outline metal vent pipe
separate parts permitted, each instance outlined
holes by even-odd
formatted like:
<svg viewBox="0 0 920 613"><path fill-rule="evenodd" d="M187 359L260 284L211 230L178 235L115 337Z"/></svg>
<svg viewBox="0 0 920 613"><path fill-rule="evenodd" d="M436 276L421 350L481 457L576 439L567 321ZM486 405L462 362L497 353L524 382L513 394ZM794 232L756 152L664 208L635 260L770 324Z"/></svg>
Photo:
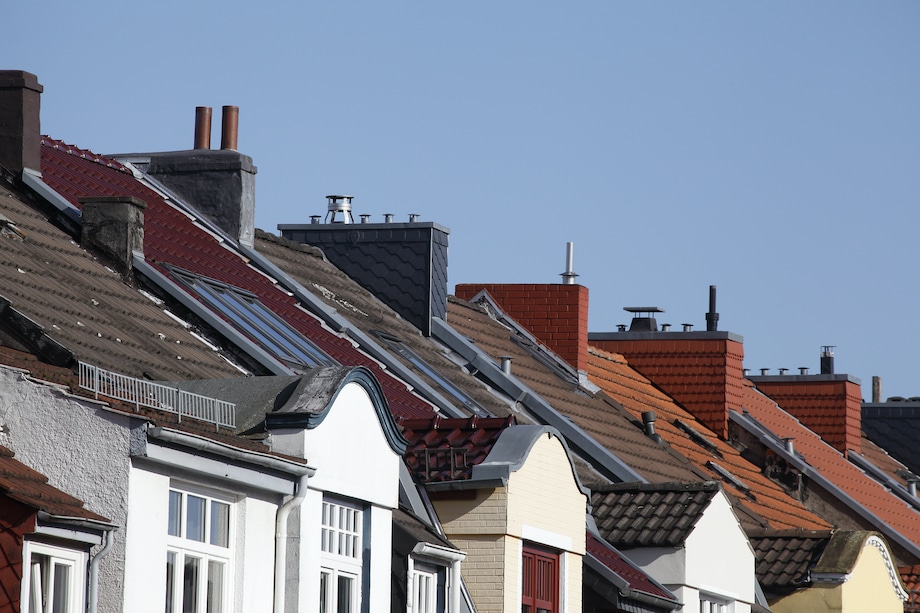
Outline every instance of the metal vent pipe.
<svg viewBox="0 0 920 613"><path fill-rule="evenodd" d="M222 127L221 150L232 150L236 151L238 147L239 106L222 106Z"/></svg>
<svg viewBox="0 0 920 613"><path fill-rule="evenodd" d="M205 106L197 106L196 111L194 141L194 149L210 149L211 137L211 130L212 108Z"/></svg>

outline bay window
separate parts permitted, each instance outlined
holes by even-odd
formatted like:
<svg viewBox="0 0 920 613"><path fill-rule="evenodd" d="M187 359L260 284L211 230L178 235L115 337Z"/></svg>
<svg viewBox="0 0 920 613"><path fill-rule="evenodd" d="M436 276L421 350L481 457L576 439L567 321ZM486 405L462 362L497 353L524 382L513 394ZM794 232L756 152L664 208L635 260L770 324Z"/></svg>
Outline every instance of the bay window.
<svg viewBox="0 0 920 613"><path fill-rule="evenodd" d="M24 547L24 557L22 591L22 613L82 613L85 608L85 591L87 554L83 551L27 541Z"/></svg>

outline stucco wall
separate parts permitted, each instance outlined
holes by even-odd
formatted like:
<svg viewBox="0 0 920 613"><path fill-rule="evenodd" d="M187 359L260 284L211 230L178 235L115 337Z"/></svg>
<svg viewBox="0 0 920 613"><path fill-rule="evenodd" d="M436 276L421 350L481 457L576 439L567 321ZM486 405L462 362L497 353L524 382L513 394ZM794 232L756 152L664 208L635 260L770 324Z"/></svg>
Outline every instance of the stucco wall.
<svg viewBox="0 0 920 613"><path fill-rule="evenodd" d="M25 379L19 371L0 366L0 443L14 451L17 459L47 476L52 485L84 501L87 508L106 517L122 528L115 533L115 545L100 565L99 588L99 612L122 611L123 573L125 562L125 527L128 521L129 442L132 428L140 427L142 423L127 416L104 410L96 404L67 396L56 388Z"/></svg>
<svg viewBox="0 0 920 613"><path fill-rule="evenodd" d="M729 600L735 600L735 613L747 613L754 601L755 561L753 551L724 493L719 492L712 500L686 542L686 584L700 591Z"/></svg>

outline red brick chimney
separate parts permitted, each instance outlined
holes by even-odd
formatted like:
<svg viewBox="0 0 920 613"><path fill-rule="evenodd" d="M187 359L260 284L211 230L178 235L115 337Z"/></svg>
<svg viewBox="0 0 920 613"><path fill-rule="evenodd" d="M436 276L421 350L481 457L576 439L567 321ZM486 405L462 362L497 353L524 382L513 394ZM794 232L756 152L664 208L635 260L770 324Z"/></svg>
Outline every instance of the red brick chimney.
<svg viewBox="0 0 920 613"><path fill-rule="evenodd" d="M574 284L460 284L455 287L455 296L468 301L485 289L504 312L515 320L548 348L579 371L586 371L588 340L588 287Z"/></svg>
<svg viewBox="0 0 920 613"><path fill-rule="evenodd" d="M41 162L40 103L40 96L43 90L35 75L21 70L0 70L0 167L19 177L25 167L40 172Z"/></svg>
<svg viewBox="0 0 920 613"><path fill-rule="evenodd" d="M832 347L826 345L821 354L821 374L809 375L804 367L798 375L765 375L748 377L760 391L771 398L781 407L835 448L845 455L849 449L861 453L861 412L862 394L859 380L846 374L834 374Z"/></svg>
<svg viewBox="0 0 920 613"><path fill-rule="evenodd" d="M624 331L608 333L593 333L589 335L589 344L605 351L624 355L632 367L673 398L723 439L728 438L728 413L730 409L741 411L744 385L743 368L743 339L739 335L720 331L657 331L657 325L640 324L634 329L647 331Z"/></svg>

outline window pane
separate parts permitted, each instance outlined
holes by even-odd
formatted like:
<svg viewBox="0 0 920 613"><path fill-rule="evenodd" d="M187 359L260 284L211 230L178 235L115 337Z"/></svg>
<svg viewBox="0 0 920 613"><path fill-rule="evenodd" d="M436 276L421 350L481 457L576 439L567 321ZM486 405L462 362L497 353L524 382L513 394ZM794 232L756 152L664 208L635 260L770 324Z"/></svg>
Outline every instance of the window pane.
<svg viewBox="0 0 920 613"><path fill-rule="evenodd" d="M228 504L211 500L211 509L210 542L211 544L223 547L229 547L229 522L230 508Z"/></svg>
<svg viewBox="0 0 920 613"><path fill-rule="evenodd" d="M205 499L191 495L186 495L186 523L186 538L200 542L205 542L205 521L206 503Z"/></svg>
<svg viewBox="0 0 920 613"><path fill-rule="evenodd" d="M168 529L168 534L171 536L181 537L181 499L182 495L180 492L170 491L168 508L169 512Z"/></svg>
<svg viewBox="0 0 920 613"><path fill-rule="evenodd" d="M320 591L320 604L319 613L329 613L328 604L328 592L330 585L330 573L326 572L321 572Z"/></svg>
<svg viewBox="0 0 920 613"><path fill-rule="evenodd" d="M186 556L184 565L183 588L183 604L182 613L198 613L199 580L201 560L190 556Z"/></svg>
<svg viewBox="0 0 920 613"><path fill-rule="evenodd" d="M174 613L175 605L175 584L176 562L177 553L173 552L167 552L166 589L165 613Z"/></svg>
<svg viewBox="0 0 920 613"><path fill-rule="evenodd" d="M209 561L208 566L207 601L207 613L220 613L222 610L224 563L213 561Z"/></svg>
<svg viewBox="0 0 920 613"><path fill-rule="evenodd" d="M43 587L46 583L46 576L49 564L48 556L32 554L30 596L31 610L38 612L44 610L44 604L45 596Z"/></svg>
<svg viewBox="0 0 920 613"><path fill-rule="evenodd" d="M340 575L337 582L337 606L336 613L351 613L352 609L352 603L354 596L354 579L346 576Z"/></svg>
<svg viewBox="0 0 920 613"><path fill-rule="evenodd" d="M52 604L51 609L52 613L68 613L71 579L70 575L71 567L68 565L56 563L54 567L53 591L51 596Z"/></svg>

